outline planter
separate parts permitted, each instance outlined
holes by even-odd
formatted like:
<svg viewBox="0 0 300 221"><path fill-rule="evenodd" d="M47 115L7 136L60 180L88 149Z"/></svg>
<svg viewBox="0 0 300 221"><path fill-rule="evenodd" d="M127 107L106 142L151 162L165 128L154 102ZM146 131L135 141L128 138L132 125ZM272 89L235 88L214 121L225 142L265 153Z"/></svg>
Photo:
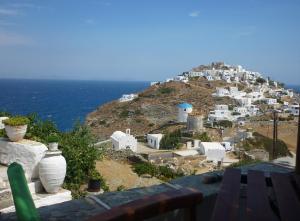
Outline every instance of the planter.
<svg viewBox="0 0 300 221"><path fill-rule="evenodd" d="M56 142L52 142L48 144L48 147L49 151L57 151L58 149L58 143Z"/></svg>
<svg viewBox="0 0 300 221"><path fill-rule="evenodd" d="M57 193L62 185L63 184L66 173L66 163L65 158L61 155L61 151L47 151L45 157L40 161L39 166L39 175L41 182L45 189L48 193Z"/></svg>
<svg viewBox="0 0 300 221"><path fill-rule="evenodd" d="M101 183L100 180L96 180L90 179L88 183L88 189L86 189L90 192L99 192L100 190Z"/></svg>
<svg viewBox="0 0 300 221"><path fill-rule="evenodd" d="M5 126L5 130L8 137L11 141L15 142L19 141L23 139L26 133L27 129L27 125L14 126L6 125Z"/></svg>

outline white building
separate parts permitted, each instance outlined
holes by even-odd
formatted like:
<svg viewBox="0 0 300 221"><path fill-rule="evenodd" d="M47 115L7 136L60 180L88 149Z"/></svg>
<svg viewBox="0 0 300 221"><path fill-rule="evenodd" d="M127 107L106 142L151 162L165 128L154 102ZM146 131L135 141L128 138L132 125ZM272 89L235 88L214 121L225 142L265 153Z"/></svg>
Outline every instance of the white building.
<svg viewBox="0 0 300 221"><path fill-rule="evenodd" d="M250 116L248 109L245 107L234 107L233 110L233 112L238 113L239 113L238 117L244 117L249 114Z"/></svg>
<svg viewBox="0 0 300 221"><path fill-rule="evenodd" d="M119 102L126 102L131 101L138 97L138 95L136 94L123 94L121 98L119 98Z"/></svg>
<svg viewBox="0 0 300 221"><path fill-rule="evenodd" d="M130 129L127 129L125 133L121 131L115 131L110 137L112 142L113 148L114 150L129 149L136 153L137 149L137 141L134 136L130 135Z"/></svg>
<svg viewBox="0 0 300 221"><path fill-rule="evenodd" d="M158 149L160 148L160 142L163 136L163 134L147 134L147 140L148 144L151 148Z"/></svg>
<svg viewBox="0 0 300 221"><path fill-rule="evenodd" d="M270 105L274 105L278 104L277 101L277 99L271 98L266 98L265 100L266 104Z"/></svg>
<svg viewBox="0 0 300 221"><path fill-rule="evenodd" d="M215 122L223 120L227 120L231 121L233 118L231 114L231 111L224 109L216 109L212 111L211 110L209 114L208 115L208 121L211 122ZM227 108L229 107L226 104Z"/></svg>
<svg viewBox="0 0 300 221"><path fill-rule="evenodd" d="M213 161L214 163L218 163L219 161L223 162L223 160L225 157L225 150L224 146L220 143L216 142L200 142L199 146L200 148L200 152L206 156L208 161Z"/></svg>
<svg viewBox="0 0 300 221"><path fill-rule="evenodd" d="M292 115L297 116L299 116L299 104L297 103L295 103L289 106L289 111L290 111Z"/></svg>
<svg viewBox="0 0 300 221"><path fill-rule="evenodd" d="M220 87L217 87L216 90L216 92L211 95L218 97L223 97L231 95L230 94L228 90L224 88Z"/></svg>
<svg viewBox="0 0 300 221"><path fill-rule="evenodd" d="M192 112L193 108L191 104L186 103L182 103L178 105L177 104L178 112L177 121L180 122L187 122L188 114Z"/></svg>
<svg viewBox="0 0 300 221"><path fill-rule="evenodd" d="M246 97L242 97L238 99L237 98L238 103L242 106L248 106L252 104L252 98Z"/></svg>
<svg viewBox="0 0 300 221"><path fill-rule="evenodd" d="M188 78L184 76L178 75L179 76L175 76L173 80L178 82L182 82L187 83L188 82Z"/></svg>

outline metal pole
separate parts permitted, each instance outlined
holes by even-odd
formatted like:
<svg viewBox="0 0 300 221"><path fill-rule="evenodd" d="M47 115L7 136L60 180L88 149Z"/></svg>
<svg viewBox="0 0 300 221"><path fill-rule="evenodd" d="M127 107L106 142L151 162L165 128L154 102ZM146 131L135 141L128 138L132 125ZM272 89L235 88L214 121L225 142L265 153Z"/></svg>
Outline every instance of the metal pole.
<svg viewBox="0 0 300 221"><path fill-rule="evenodd" d="M276 139L276 113L274 110L273 115L273 138L272 153L272 160L274 160L275 155Z"/></svg>
<svg viewBox="0 0 300 221"><path fill-rule="evenodd" d="M297 142L296 157L296 163L295 172L296 174L300 174L300 111L297 112L299 112L298 119L298 137Z"/></svg>

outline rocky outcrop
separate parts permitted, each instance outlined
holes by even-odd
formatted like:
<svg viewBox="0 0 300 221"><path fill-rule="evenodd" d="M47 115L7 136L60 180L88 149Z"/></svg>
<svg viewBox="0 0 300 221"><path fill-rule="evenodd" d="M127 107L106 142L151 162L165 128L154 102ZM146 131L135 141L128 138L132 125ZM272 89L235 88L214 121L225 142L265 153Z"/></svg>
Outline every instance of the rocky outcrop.
<svg viewBox="0 0 300 221"><path fill-rule="evenodd" d="M38 164L43 157L44 157L45 153L48 149L44 144L37 142L29 140L22 140L18 142L12 142L5 138L0 138L0 164L8 165L14 162L21 164L25 172L26 177L29 181L32 179L39 177L38 170Z"/></svg>
<svg viewBox="0 0 300 221"><path fill-rule="evenodd" d="M215 90L216 87L229 85L221 81L208 82L208 81L204 79L190 80L189 83L175 82L170 82L152 86L148 88L144 91L139 93L137 98L132 101L126 102L122 102L114 101L101 106L87 116L86 123L91 129L92 133L100 140L109 138L112 133L117 130L124 131L128 128L130 128L133 135L138 136L142 136L150 131L160 128L168 123L176 121L177 110L176 105L183 102L187 102L193 105L193 110L206 114L212 109L215 104L226 104L235 103L234 100L227 98L215 98L211 95Z"/></svg>

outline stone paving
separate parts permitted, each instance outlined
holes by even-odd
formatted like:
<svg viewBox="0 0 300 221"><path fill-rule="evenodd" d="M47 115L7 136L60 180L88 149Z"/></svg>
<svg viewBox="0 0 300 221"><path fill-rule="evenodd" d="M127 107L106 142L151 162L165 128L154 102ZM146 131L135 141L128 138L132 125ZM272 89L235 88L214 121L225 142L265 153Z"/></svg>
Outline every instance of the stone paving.
<svg viewBox="0 0 300 221"><path fill-rule="evenodd" d="M204 195L205 199L202 204L209 203L207 202L213 203L212 196L216 196L220 186L220 182L209 184L204 184L203 180L205 176L217 173L221 175L223 171L219 171L217 172L213 172L197 175L184 177L170 181L170 184L162 184L144 188L139 188L118 192L109 192L95 196L96 200L88 197L80 200L74 200L50 206L38 208L38 210L41 216L42 220L56 221L57 220L85 220L94 215L103 212L107 210L106 206L110 207L117 206L142 197L146 195L150 195L167 191L169 191L175 188L186 187L191 187L200 190ZM258 170L266 172L266 176L271 172L278 172L287 173L293 170L269 163L259 163L261 164L250 165L242 167L242 171L246 172L249 170ZM16 220L16 217L14 213L0 215L0 220ZM107 206L100 205L102 202ZM208 213L206 209L203 213Z"/></svg>

